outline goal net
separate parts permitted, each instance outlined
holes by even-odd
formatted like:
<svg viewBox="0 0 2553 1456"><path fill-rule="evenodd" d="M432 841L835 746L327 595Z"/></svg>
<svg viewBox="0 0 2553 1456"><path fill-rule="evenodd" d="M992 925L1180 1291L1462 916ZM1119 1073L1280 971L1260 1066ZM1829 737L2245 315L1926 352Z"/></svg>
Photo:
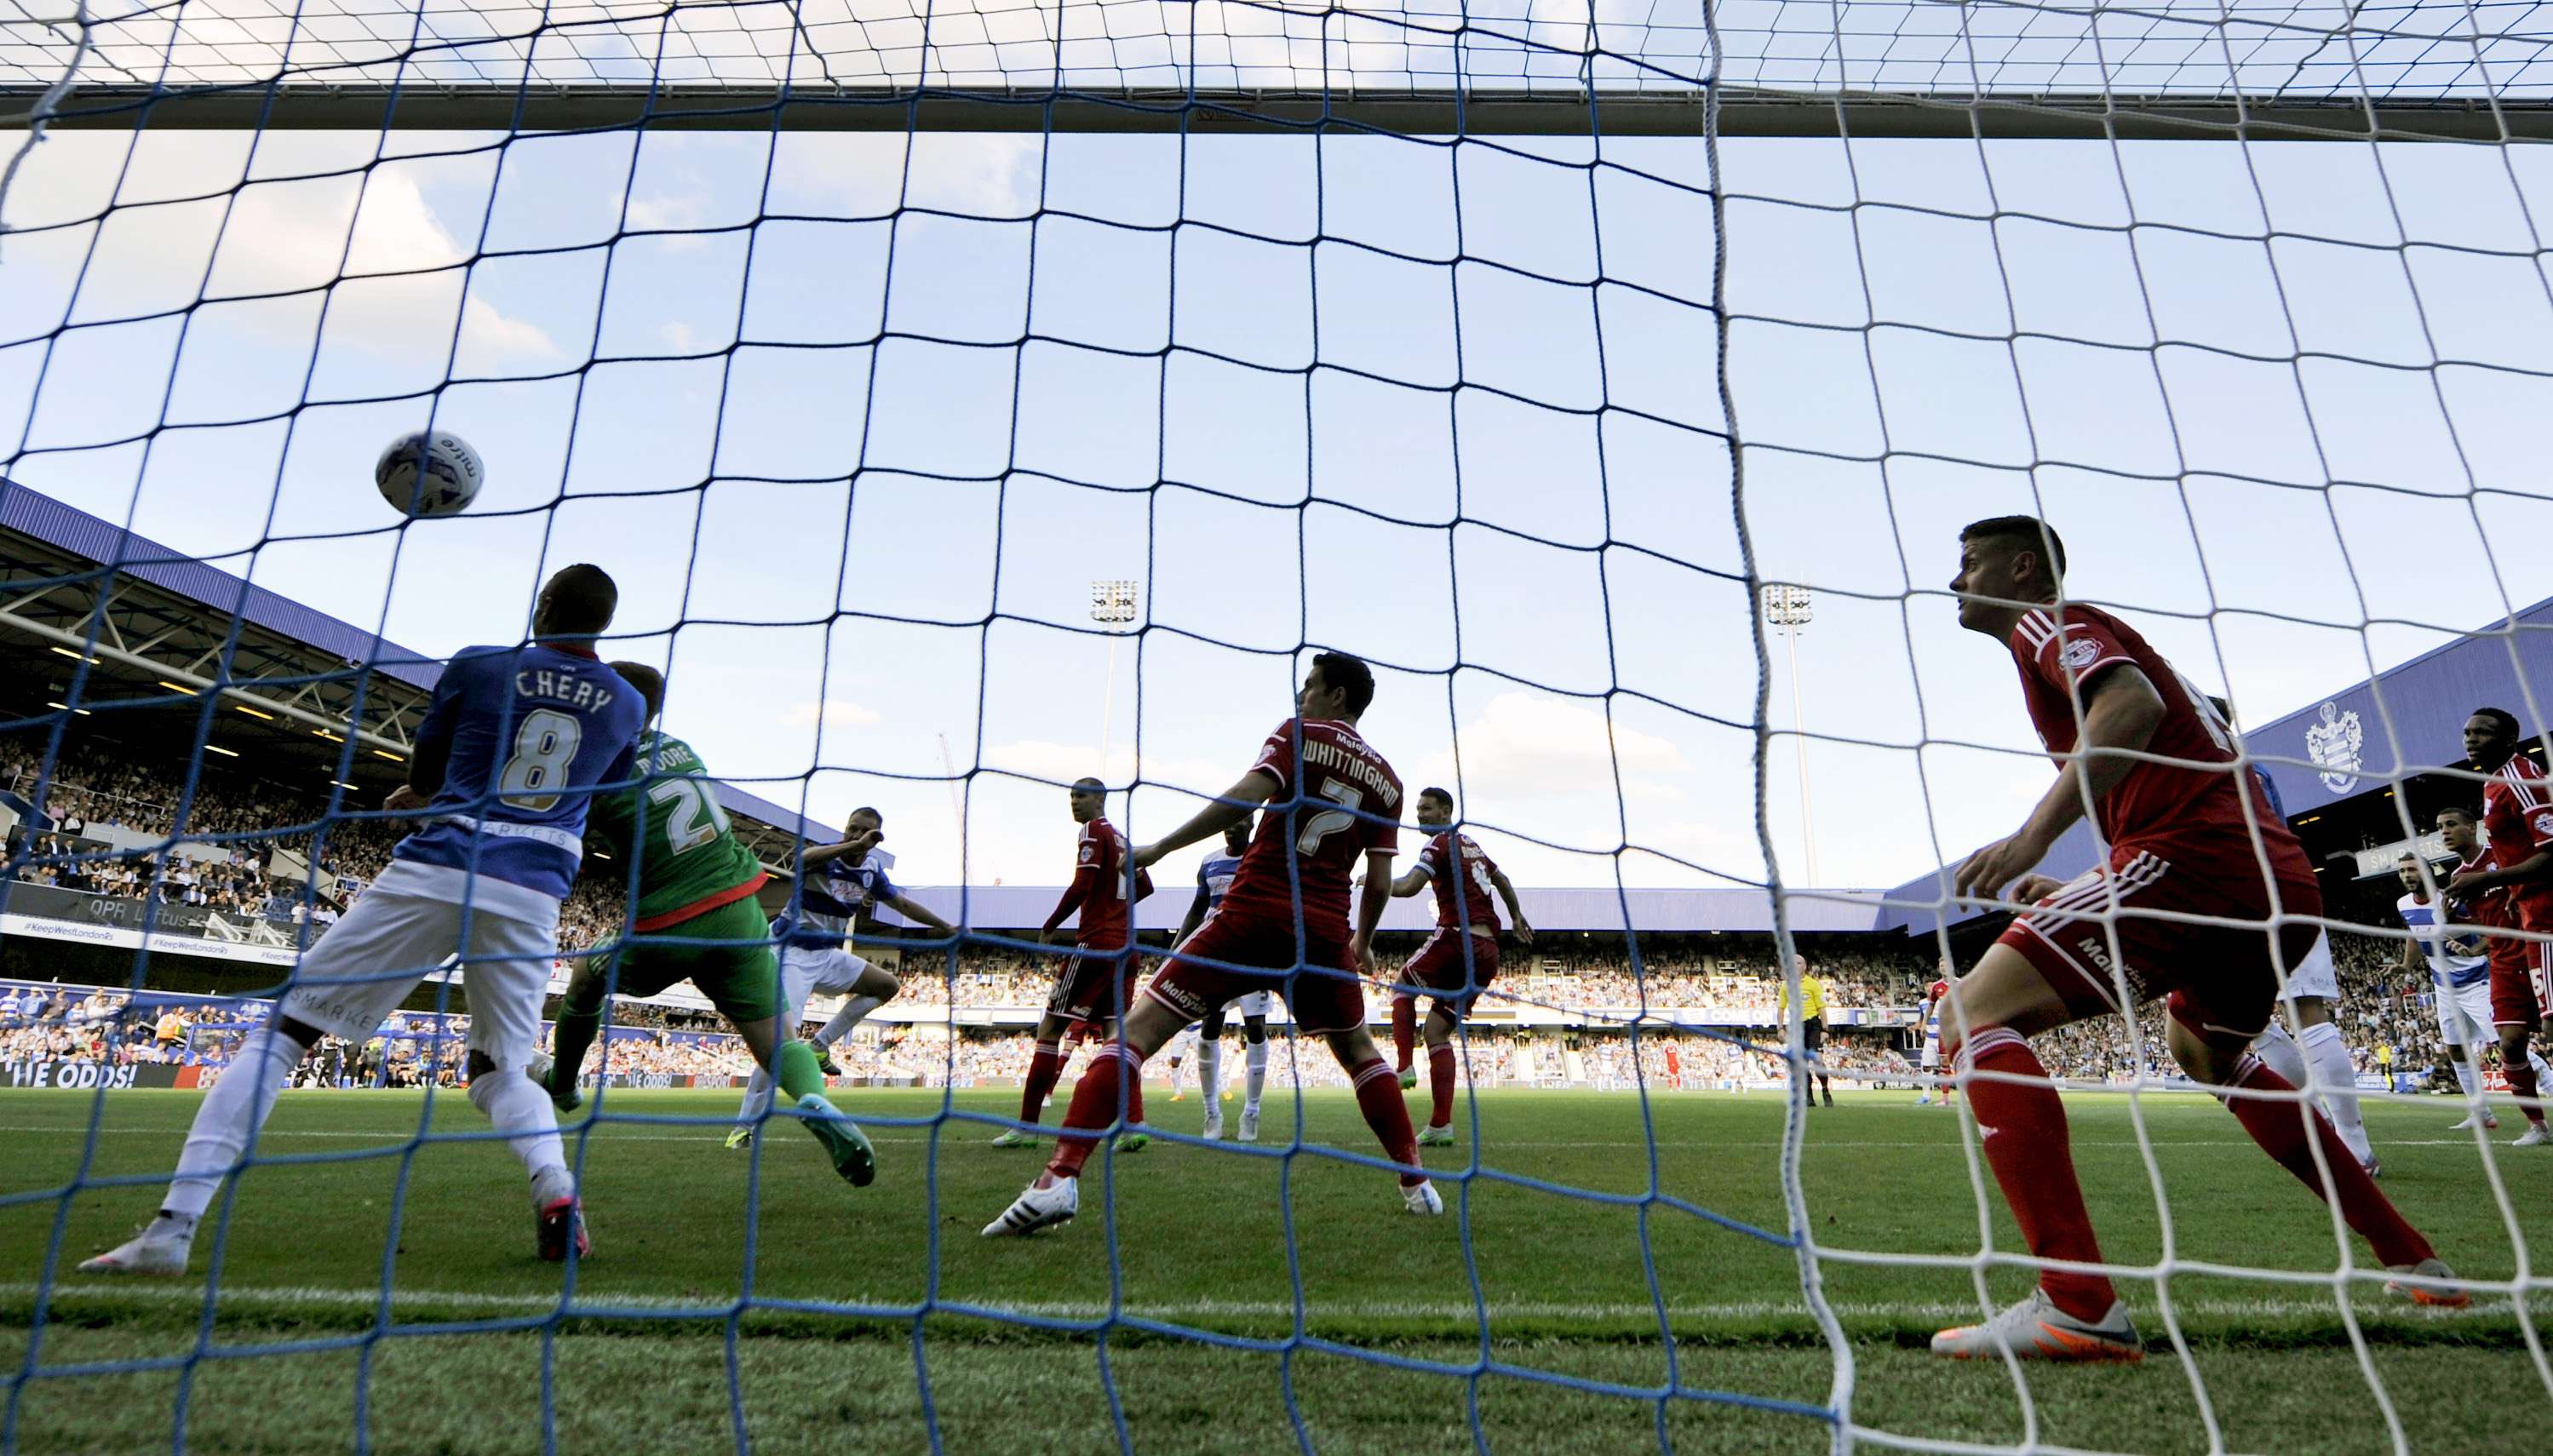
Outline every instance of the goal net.
<svg viewBox="0 0 2553 1456"><path fill-rule="evenodd" d="M2381 675L2423 654L2487 645L2524 733L2543 733L2546 495L2553 28L2528 4L1559 3L506 3L18 0L0 20L0 525L8 529L0 810L11 830L0 1134L29 1159L0 1179L2 1448L589 1447L646 1429L779 1451L868 1431L892 1449L2470 1449L2476 1387L2544 1413L2544 1178L2454 1118L2429 986L2392 909L2396 848L2449 873L2433 815L2483 795L2463 745ZM378 1047L354 1037L312 1083L414 1081L413 1099L287 1094L174 1285L75 1276L152 1206L197 1099L136 1088L211 1085L308 942L377 866L436 665L465 643L521 641L542 579L590 559L622 591L608 650L666 671L666 728L697 746L773 872L867 807L955 941L886 922L900 996L836 1049L883 1169L860 1202L774 1129L722 1163L733 1051L695 994L615 1001L597 1107L568 1128L603 1248L564 1277L512 1251L511 1162L458 1089L460 987L431 980ZM2178 1073L2158 1011L2042 1039L2115 1279L2150 1351L2133 1387L1993 1361L1946 1377L1922 1340L2009 1303L2039 1273L1967 1112L1911 1111L1936 963L1972 964L2001 921L1948 871L2020 824L2051 779L2002 647L1959 632L1949 583L1968 521L2036 514L2071 544L2068 598L2116 611L2248 726L2356 690L2307 739L2245 740L2276 783L2319 781L2363 846L2320 839L2344 1031L2393 1193L2477 1295L2453 1315L2385 1304L2383 1266ZM1255 1148L1205 1143L1154 1060L1149 1162L1095 1159L1075 1227L1020 1248L975 1241L1036 1163L995 1156L1049 975L1027 894L1070 869L1064 787L1095 774L1131 841L1158 840L1243 773L1317 650L1375 665L1369 739L1552 910L1461 1027L1455 1147L1427 1149L1448 1217L1402 1221L1332 1055L1277 1012L1268 1128ZM360 475L391 438L432 424L475 443L490 480L467 514L404 521ZM47 900L105 904L118 972L74 991ZM636 932L618 881L569 899L570 950ZM1393 920L1368 1004L1378 1035L1423 918ZM1137 924L1165 946L1192 890L1184 851ZM2080 829L2043 866L2061 880L2094 863Z"/></svg>

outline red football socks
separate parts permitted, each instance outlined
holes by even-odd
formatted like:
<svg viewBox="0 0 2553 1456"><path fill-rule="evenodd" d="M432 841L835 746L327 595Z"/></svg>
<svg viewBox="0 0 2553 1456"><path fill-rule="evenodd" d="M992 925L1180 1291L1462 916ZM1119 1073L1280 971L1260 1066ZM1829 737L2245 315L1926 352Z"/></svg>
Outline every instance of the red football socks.
<svg viewBox="0 0 2553 1456"><path fill-rule="evenodd" d="M2034 1256L2099 1264L2101 1256L2072 1163L2066 1116L2042 1063L2019 1035L2000 1026L1977 1029L1960 1049L1955 1064L1961 1069L2035 1078L2024 1082L1978 1077L1967 1084L1971 1108L1981 1134L1983 1151ZM2101 1275L2051 1270L2042 1272L2041 1288L2059 1309L2089 1322L2103 1319L2117 1298L2111 1282Z"/></svg>
<svg viewBox="0 0 2553 1456"><path fill-rule="evenodd" d="M1047 1169L1058 1177L1076 1177L1097 1143L1097 1132L1118 1121L1121 1084L1131 1082L1132 1097L1125 1113L1130 1123L1140 1118L1140 1088L1143 1058L1121 1042L1111 1041L1093 1055L1068 1103L1054 1153Z"/></svg>
<svg viewBox="0 0 2553 1456"><path fill-rule="evenodd" d="M1411 1068L1416 1027L1415 998L1408 994L1394 995L1391 1010L1391 1028L1396 1060L1395 1070L1403 1073Z"/></svg>
<svg viewBox="0 0 2553 1456"><path fill-rule="evenodd" d="M1379 1056L1348 1069L1363 1114L1380 1142L1387 1157L1405 1168L1416 1169L1419 1163L1414 1133L1395 1073ZM1411 1186L1426 1180L1423 1173L1402 1173L1399 1179L1403 1186Z"/></svg>
<svg viewBox="0 0 2553 1456"><path fill-rule="evenodd" d="M2434 1255L2431 1245L2400 1216L2322 1114L2291 1101L2229 1096L2225 1100L2251 1137L2274 1159L2319 1195L2326 1194L2322 1172L2317 1169L2307 1139L2307 1116L2328 1170L2332 1194L2350 1227L2368 1240L2384 1265L2415 1264ZM2265 1092L2293 1092L2292 1085L2247 1053L2232 1083L2235 1089Z"/></svg>
<svg viewBox="0 0 2553 1456"><path fill-rule="evenodd" d="M2514 1060L2503 1056L2503 1070L2510 1095L2517 1100L2520 1109L2530 1122L2540 1125L2547 1121L2544 1110L2538 1099L2538 1080L2529 1060L2522 1055Z"/></svg>
<svg viewBox="0 0 2553 1456"><path fill-rule="evenodd" d="M1063 1064L1063 1058L1057 1044L1040 1041L1035 1046L1031 1063L1024 1080L1019 1121L1035 1126L1041 1119L1045 1105L1058 1081Z"/></svg>
<svg viewBox="0 0 2553 1456"><path fill-rule="evenodd" d="M1450 1125L1457 1075L1457 1062L1453 1045L1447 1044L1431 1048L1429 1052L1430 1083L1432 1101L1430 1127L1445 1127Z"/></svg>

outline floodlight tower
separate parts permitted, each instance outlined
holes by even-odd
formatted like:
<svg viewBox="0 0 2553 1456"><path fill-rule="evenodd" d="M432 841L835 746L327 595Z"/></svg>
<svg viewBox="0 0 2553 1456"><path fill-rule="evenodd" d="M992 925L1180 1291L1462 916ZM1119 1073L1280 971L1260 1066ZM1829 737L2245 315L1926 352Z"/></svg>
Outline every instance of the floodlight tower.
<svg viewBox="0 0 2553 1456"><path fill-rule="evenodd" d="M1785 640L1793 709L1793 721L1806 879L1813 887L1819 880L1810 789L1809 746L1803 719L1797 651L1798 638L1815 617L1812 594L1805 586L1785 583L1767 583L1760 591L1764 618Z"/></svg>

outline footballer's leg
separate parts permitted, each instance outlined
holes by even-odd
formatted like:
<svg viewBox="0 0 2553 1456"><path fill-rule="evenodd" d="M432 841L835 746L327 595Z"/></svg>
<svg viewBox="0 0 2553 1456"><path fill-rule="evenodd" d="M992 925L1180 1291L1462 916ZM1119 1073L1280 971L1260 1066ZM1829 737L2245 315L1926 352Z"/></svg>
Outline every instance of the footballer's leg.
<svg viewBox="0 0 2553 1456"><path fill-rule="evenodd" d="M778 954L778 996L783 1010L771 1038L757 1049L747 1037L748 1046L754 1053L756 1067L747 1082L734 1124L723 1143L731 1151L750 1148L771 1110L782 1049L777 1040L802 1026L804 1005L824 971L836 968L827 963L828 956L846 956L841 951L783 946ZM761 1000L755 996L751 1005L734 1010L721 1006L733 1026L758 1017ZM826 1062L821 1053L810 1050L818 1074L812 1087L790 1088L794 1103L803 1090L821 1091ZM796 1058L784 1059L794 1071Z"/></svg>
<svg viewBox="0 0 2553 1456"><path fill-rule="evenodd" d="M324 1035L354 1039L371 1034L438 962L449 965L460 943L461 906L378 890L364 895L304 952L289 989L269 1023L250 1032L196 1111L178 1160L176 1172L154 1219L131 1241L79 1265L80 1273L174 1277L184 1274L199 1222L223 1179L241 1167L294 1068Z"/></svg>
<svg viewBox="0 0 2553 1456"><path fill-rule="evenodd" d="M609 954L586 955L578 960L555 1020L552 1055L542 1083L558 1112L573 1112L581 1106L580 1077L584 1062L599 1033L616 964L622 952L615 951Z"/></svg>
<svg viewBox="0 0 2553 1456"><path fill-rule="evenodd" d="M529 1179L539 1255L556 1263L590 1252L578 1186L568 1165L547 1086L526 1074L536 1057L542 1007L557 947L555 922L538 924L478 911L468 917L469 949L463 971L471 994L466 1068L468 1099L485 1115L522 1165Z"/></svg>
<svg viewBox="0 0 2553 1456"><path fill-rule="evenodd" d="M1428 1058L1431 1105L1430 1119L1415 1141L1421 1146L1448 1146L1454 1142L1451 1121L1458 1068L1454 1040L1459 1024L1455 1000L1438 999L1430 1009L1422 1030Z"/></svg>
<svg viewBox="0 0 2553 1456"><path fill-rule="evenodd" d="M2248 1050L2255 1033L2225 1031L2225 1024L2252 1018L2208 1007L2183 990L2171 993L2168 1042L2175 1060L2192 1078L2213 1088L2260 1147L2300 1181L2339 1208L2349 1226L2368 1241L2387 1270L2400 1277L2386 1288L2423 1304L2460 1307L2471 1301L2424 1237L2405 1221L2312 1100L2291 1095L2297 1090Z"/></svg>
<svg viewBox="0 0 2553 1456"><path fill-rule="evenodd" d="M1209 1141L1219 1140L1223 1136L1224 1120L1220 1104L1222 1092L1222 1041L1225 1019L1224 1008L1218 1007L1204 1018L1198 1032L1196 1056L1199 1087L1205 1105L1200 1136Z"/></svg>
<svg viewBox="0 0 2553 1456"><path fill-rule="evenodd" d="M1098 1140L1111 1125L1132 1126L1136 1113L1128 1083L1141 1077L1143 1063L1193 1019L1165 999L1147 995L1139 998L1122 1021L1120 1036L1099 1049L1090 1060L1069 1100L1051 1163L1005 1212L982 1229L983 1237L1019 1237L1069 1222L1077 1214L1079 1175Z"/></svg>
<svg viewBox="0 0 2553 1456"><path fill-rule="evenodd" d="M1062 1050L1063 1038L1077 1022L1051 1009L1041 1019L1035 1031L1035 1044L1029 1068L1024 1078L1018 1119L1024 1126L1005 1129L990 1141L997 1147L1034 1147L1040 1140L1034 1128L1041 1120L1045 1106L1058 1080L1065 1059Z"/></svg>
<svg viewBox="0 0 2553 1456"><path fill-rule="evenodd" d="M1268 1075L1271 1053L1266 1014L1245 1014L1244 1021L1245 1053L1245 1098L1238 1140L1245 1143L1257 1142L1262 1103Z"/></svg>
<svg viewBox="0 0 2553 1456"><path fill-rule="evenodd" d="M1943 1048L1968 1096L1987 1161L2034 1257L2090 1265L2103 1261L2076 1176L2063 1106L2027 1038L2080 1018L2031 958L2007 940L1993 944L1961 984L1956 1007L1943 1017ZM2035 1358L2060 1360L2138 1360L2144 1350L2111 1282L2103 1275L2049 1269L2031 1295L1975 1326L1942 1330L1932 1340L1933 1353L1953 1358ZM2025 919L2007 937L2028 927Z"/></svg>
<svg viewBox="0 0 2553 1456"><path fill-rule="evenodd" d="M831 1049L836 1045L873 1012L894 998L900 990L900 981L895 975L846 952L834 952L855 962L859 966L857 979L842 1005L811 1041L821 1063L830 1064ZM823 1069L837 1073L838 1068L826 1064Z"/></svg>
<svg viewBox="0 0 2553 1456"><path fill-rule="evenodd" d="M693 964L693 982L736 1029L760 1068L789 1096L813 1137L824 1147L838 1176L855 1186L865 1186L875 1178L875 1153L867 1137L824 1095L825 1083L814 1049L805 1041L782 1037L796 1025L795 1008L785 1004L781 972L757 905L749 900L716 910L684 925L701 927L702 940L723 943L702 947Z"/></svg>
<svg viewBox="0 0 2553 1456"><path fill-rule="evenodd" d="M1415 1088L1417 1077L1413 1057L1417 1023L1416 996L1408 990L1397 990L1393 993L1391 1007L1391 1029L1394 1051L1394 1068L1403 1090ZM1404 967L1404 979L1410 973Z"/></svg>

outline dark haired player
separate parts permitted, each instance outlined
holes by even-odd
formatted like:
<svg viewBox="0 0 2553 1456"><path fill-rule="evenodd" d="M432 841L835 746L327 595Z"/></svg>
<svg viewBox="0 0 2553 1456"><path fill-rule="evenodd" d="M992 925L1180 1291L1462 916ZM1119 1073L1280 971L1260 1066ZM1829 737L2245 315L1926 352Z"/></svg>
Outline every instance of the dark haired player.
<svg viewBox="0 0 2553 1456"><path fill-rule="evenodd" d="M1077 1028L1085 1035L1120 1023L1133 977L1132 905L1150 895L1155 887L1146 871L1128 875L1129 844L1123 834L1104 817L1106 788L1100 779L1084 777L1069 789L1069 812L1078 826L1075 871L1042 931L1045 941L1053 942L1064 920L1079 912L1074 952L1057 962L1055 988L1037 1029L1031 1064L1023 1085L1019 1121L1027 1126L1006 1129L991 1141L997 1147L1033 1147L1039 1139L1033 1131L1063 1066L1065 1035ZM1140 1083L1131 1088L1130 1124L1143 1122ZM1149 1137L1133 1132L1121 1144L1127 1152L1142 1148Z"/></svg>
<svg viewBox="0 0 2553 1456"><path fill-rule="evenodd" d="M2178 1064L2224 1099L2250 1137L2296 1177L2328 1196L2395 1278L2386 1288L2425 1304L2461 1306L2470 1299L2426 1240L2400 1216L2326 1120L2247 1049L2275 1012L2281 968L2299 963L2319 936L2320 894L2301 844L2244 773L2226 727L2201 695L2128 625L2100 609L2060 602L2064 554L2054 532L2034 517L1980 520L1960 532L1960 569L1951 582L1960 624L2004 643L2018 666L2029 711L2059 775L2019 832L1972 854L1954 875L1958 895L2033 902L1961 980L1946 1038L1997 1179L2034 1257L2085 1267L2103 1262L2073 1168L2063 1106L2026 1038L2164 995L2169 1046ZM2144 1346L2107 1276L2080 1268L2046 1269L2034 1292L1980 1324L1937 1333L1934 1353L1953 1357L2134 1362ZM2108 860L2067 885L2033 872L2056 840L2091 807ZM2209 917L2213 923L2157 918L2154 911Z"/></svg>
<svg viewBox="0 0 2553 1456"><path fill-rule="evenodd" d="M1271 732L1251 769L1175 832L1135 853L1133 864L1147 866L1266 807L1230 892L1130 1007L1121 1037L1099 1050L1076 1087L1048 1169L982 1233L988 1237L1025 1235L1069 1221L1078 1210L1078 1176L1097 1139L1128 1110L1120 1089L1140 1080L1143 1063L1187 1024L1253 990L1274 989L1285 996L1299 1032L1324 1038L1348 1074L1362 1112L1398 1174L1404 1208L1419 1215L1441 1215L1443 1202L1421 1170L1402 1092L1366 1027L1361 977L1373 974L1372 936L1388 900L1403 789L1386 760L1357 734L1357 724L1374 697L1374 679L1366 662L1345 653L1324 652L1315 657L1297 696L1297 714ZM1361 861L1366 875L1352 928L1349 919L1350 881Z"/></svg>
<svg viewBox="0 0 2553 1456"><path fill-rule="evenodd" d="M2478 709L2463 728L2467 758L2485 775L2482 828L2488 836L2487 864L2472 861L2462 866L2445 887L2452 896L2483 901L2477 907L2477 923L2553 934L2553 790L2542 768L2520 751L2518 721L2504 709ZM2543 1010L2553 1002L2553 950L2544 941L2495 935L2491 956L2492 1005L2509 1088L2529 1117L2529 1128L2511 1146L2553 1145L2537 1095L2540 1089L2527 1053L2530 1036L2541 1030Z"/></svg>
<svg viewBox="0 0 2553 1456"><path fill-rule="evenodd" d="M80 1265L81 1272L181 1276L200 1220L222 1178L239 1168L299 1061L325 1036L364 1042L437 965L457 960L466 980L469 1008L468 1094L530 1174L538 1254L556 1262L589 1248L582 1212L547 1091L526 1074L533 1061L562 903L579 869L591 794L628 779L645 708L637 692L599 660L590 643L611 624L617 587L602 568L580 563L558 571L539 593L529 644L463 648L441 671L409 760L407 782L385 799L389 812L424 810L423 825L393 847L389 865L304 954L273 1019L250 1033L196 1113L161 1212L134 1240Z"/></svg>
<svg viewBox="0 0 2553 1456"><path fill-rule="evenodd" d="M1498 975L1499 923L1492 901L1493 894L1503 900L1518 944L1530 948L1534 935L1508 879L1471 838L1453 830L1454 802L1448 790L1432 786L1419 792L1415 812L1419 825L1432 833L1410 869L1391 884L1391 895L1404 898L1434 885L1438 926L1402 968L1399 981L1434 1002L1423 1027L1430 1071L1431 1117L1416 1139L1421 1146L1450 1145L1454 1140L1450 1124L1458 1067L1453 1039L1461 1018Z"/></svg>

